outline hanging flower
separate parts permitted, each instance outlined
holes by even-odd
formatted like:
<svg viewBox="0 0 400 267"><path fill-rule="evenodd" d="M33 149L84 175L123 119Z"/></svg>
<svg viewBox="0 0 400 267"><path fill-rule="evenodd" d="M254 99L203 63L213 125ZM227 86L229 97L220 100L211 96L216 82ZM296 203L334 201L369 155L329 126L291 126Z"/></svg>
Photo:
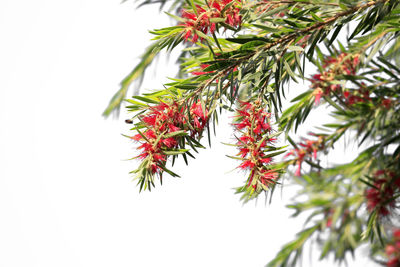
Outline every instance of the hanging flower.
<svg viewBox="0 0 400 267"><path fill-rule="evenodd" d="M213 34L217 28L216 24L212 19L221 18L225 20L224 22L229 25L233 27L238 27L241 23L241 15L239 14L241 9L241 0L212 0L214 1L209 1L207 6L201 7L203 6L196 5L196 12L189 11L184 9L181 12L181 17L186 21L180 24L184 27L184 40L187 41L190 37L192 43L196 43L198 41L200 32L203 34Z"/></svg>
<svg viewBox="0 0 400 267"><path fill-rule="evenodd" d="M169 151L178 148L179 142L183 135L171 135L173 132L184 131L193 137L200 137L208 121L208 117L207 112L203 112L200 102L194 102L189 109L190 116L187 115L186 106L180 107L176 101L171 103L163 102L159 104L148 108L148 112L139 117L141 122L141 127L137 128L139 133L130 138L140 143L137 149L141 151L137 157L143 161L147 162L145 167L151 174L161 174L168 158L168 156L165 151Z"/></svg>
<svg viewBox="0 0 400 267"><path fill-rule="evenodd" d="M388 258L387 266L390 267L396 267L400 266L400 229L395 229L393 232L392 240L386 245L385 251Z"/></svg>
<svg viewBox="0 0 400 267"><path fill-rule="evenodd" d="M317 158L317 152L323 149L324 149L324 137L321 135L317 135L313 133L309 134L318 137L318 139L316 140L303 139L303 140L298 146L298 147L293 149L284 156L286 157L293 156L294 158L294 162L297 167L295 173L296 176L301 176L301 168L303 161L307 159L312 160L312 159L316 160Z"/></svg>
<svg viewBox="0 0 400 267"><path fill-rule="evenodd" d="M391 210L395 207L395 201L393 197L395 193L400 191L400 177L393 172L388 170L379 170L375 172L374 177L373 187L366 189L365 195L367 202L367 208L369 212L375 211L381 216L387 216L391 214Z"/></svg>
<svg viewBox="0 0 400 267"><path fill-rule="evenodd" d="M248 188L250 185L255 190L275 184L280 174L269 166L273 160L264 153L273 146L270 145L275 142L275 138L270 137L272 129L270 120L271 114L266 111L262 101L257 100L253 102L245 102L241 101L238 109L237 110L237 122L233 124L240 136L238 138L237 147L239 151L237 155L242 158L242 162L239 166L240 169L250 172L247 184Z"/></svg>
<svg viewBox="0 0 400 267"><path fill-rule="evenodd" d="M331 94L333 92L337 92L343 88L339 84L335 84L334 81L338 75L355 75L358 66L360 62L358 55L350 55L346 53L342 53L336 57L330 57L324 60L322 68L325 70L318 74L313 75L311 79L311 87L314 91L313 95L315 96L315 105L318 105L322 96L326 96Z"/></svg>

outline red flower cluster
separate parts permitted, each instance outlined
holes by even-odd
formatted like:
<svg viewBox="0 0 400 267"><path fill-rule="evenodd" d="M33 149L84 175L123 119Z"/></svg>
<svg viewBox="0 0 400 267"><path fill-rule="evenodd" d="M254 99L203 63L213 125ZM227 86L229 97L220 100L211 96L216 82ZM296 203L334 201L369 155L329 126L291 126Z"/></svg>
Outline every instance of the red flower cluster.
<svg viewBox="0 0 400 267"><path fill-rule="evenodd" d="M332 225L333 217L333 215L335 211L335 209L333 208L331 208L327 211L326 211L324 215L326 219L326 225L329 229Z"/></svg>
<svg viewBox="0 0 400 267"><path fill-rule="evenodd" d="M297 166L295 173L296 177L301 175L301 166L303 161L307 159L317 158L317 153L318 151L323 149L324 147L324 137L320 135L316 135L312 133L310 133L310 135L314 135L318 137L318 139L316 140L310 140L306 139L302 142L299 145L299 147L292 150L284 156L286 157L290 156L294 156L295 158L295 163Z"/></svg>
<svg viewBox="0 0 400 267"><path fill-rule="evenodd" d="M187 41L189 37L193 36L191 42L196 43L199 37L197 32L201 32L205 34L209 32L212 34L216 31L216 23L212 19L220 18L224 19L222 21L231 26L236 27L241 24L241 17L239 14L241 7L241 0L214 0L208 2L208 6L204 8L198 5L196 5L197 14L183 9L181 15L182 19L183 18L187 20L182 24L185 28L185 32L184 39Z"/></svg>
<svg viewBox="0 0 400 267"><path fill-rule="evenodd" d="M190 117L191 121L192 129L190 129L190 136L195 137L200 137L200 136L204 129L207 124L208 120L207 109L204 113L202 106L200 102L196 102L198 103L193 103L190 108ZM183 121L187 124L188 120Z"/></svg>
<svg viewBox="0 0 400 267"><path fill-rule="evenodd" d="M396 192L400 191L400 177L393 172L388 170L377 170L374 175L374 179L373 187L366 190L365 194L367 201L367 208L369 212L376 210L378 214L382 216L386 216L390 214L390 210L395 207L395 201L393 198Z"/></svg>
<svg viewBox="0 0 400 267"><path fill-rule="evenodd" d="M207 74L214 73L214 71L205 71L203 70L210 66L209 64L201 64L200 66L200 70L198 71L196 71L190 72L194 75L202 75Z"/></svg>
<svg viewBox="0 0 400 267"><path fill-rule="evenodd" d="M393 233L393 240L387 245L385 249L387 257L388 257L389 261L387 262L387 266L390 267L399 267L400 265L400 229L396 229Z"/></svg>
<svg viewBox="0 0 400 267"><path fill-rule="evenodd" d="M155 106L149 107L149 111L144 115L140 117L140 119L145 130L133 136L132 139L141 143L141 145L137 148L143 150L137 157L143 160L147 160L147 165L145 166L152 174L161 173L168 157L165 151L172 150L178 147L179 141L183 134L176 134L176 132L182 133L189 132L191 136L201 135L202 132L207 123L207 115L203 113L200 103L193 103L189 110L191 122L188 120L187 112L184 107L179 107L178 103L175 102L169 103L162 102ZM187 126L190 122L191 127Z"/></svg>
<svg viewBox="0 0 400 267"><path fill-rule="evenodd" d="M384 98L383 100L382 98L381 105L387 109L391 107L392 105L392 100L390 99Z"/></svg>
<svg viewBox="0 0 400 267"><path fill-rule="evenodd" d="M372 102L372 98L370 96L370 92L366 87L364 83L361 83L361 87L357 90L349 91L345 91L344 90L343 95L348 105L353 105L359 103L365 103ZM383 97L379 99L377 104L385 108L385 109L389 109L392 105L393 103L391 99Z"/></svg>
<svg viewBox="0 0 400 267"><path fill-rule="evenodd" d="M371 102L372 100L370 96L370 91L368 90L366 85L362 81L360 88L357 90L347 90L343 91L343 96L347 105L352 105L360 103L364 103Z"/></svg>
<svg viewBox="0 0 400 267"><path fill-rule="evenodd" d="M331 57L327 58L323 64L323 68L328 70L321 73L313 75L311 81L311 88L314 89L315 104L319 104L320 98L324 95L329 95L333 91L341 89L341 86L337 84L333 84L332 82L337 75L355 75L356 73L357 65L360 63L358 55L349 55L345 53L341 53L337 58Z"/></svg>
<svg viewBox="0 0 400 267"><path fill-rule="evenodd" d="M270 118L271 114L267 112L261 101L257 100L253 103L247 102L240 102L240 106L237 110L238 114L238 122L232 125L241 133L241 135L237 144L239 151L237 155L241 157L243 162L238 167L244 170L249 170L250 174L247 186L252 186L255 191L258 186L268 186L275 183L279 176L277 172L269 168L268 166L271 162L273 160L265 155L265 151L272 147L268 145L277 139L268 137L271 132Z"/></svg>
<svg viewBox="0 0 400 267"><path fill-rule="evenodd" d="M366 87L362 87L358 90L353 92L348 91L344 91L343 94L344 98L345 98L348 105L351 105L359 103L363 103L371 101L370 95L370 91L365 88Z"/></svg>
<svg viewBox="0 0 400 267"><path fill-rule="evenodd" d="M191 74L198 76L201 75L209 74L213 74L217 71L214 70L210 71L205 71L205 69L211 65L208 64L200 64L200 66L196 68L196 70L191 72ZM224 73L228 73L230 70L234 72L238 70L237 66L232 67L234 68L224 71ZM216 79L215 82L218 83L219 79ZM218 55L217 52L216 55Z"/></svg>

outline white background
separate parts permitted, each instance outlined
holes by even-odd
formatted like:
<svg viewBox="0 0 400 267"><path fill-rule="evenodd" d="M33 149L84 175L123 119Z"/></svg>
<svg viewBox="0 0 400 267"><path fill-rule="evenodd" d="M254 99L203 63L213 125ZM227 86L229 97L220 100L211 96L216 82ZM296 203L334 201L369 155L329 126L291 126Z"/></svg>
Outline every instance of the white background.
<svg viewBox="0 0 400 267"><path fill-rule="evenodd" d="M133 3L120 4L118 0L0 0L0 267L123 266L147 267L170 266L178 267L199 266L261 267L270 260L284 243L290 240L302 226L300 221L288 219L290 212L283 207L294 191L288 187L277 193L272 205L265 205L262 201L243 205L231 188L241 185L245 178L244 174L236 171L230 172L238 163L226 158L226 154L235 154L232 149L219 143L230 141L229 117L224 120L211 149L203 152L187 167L180 163L173 169L184 177L180 179L165 177L164 184L152 192L140 193L128 173L135 168L137 162L124 160L135 155L134 144L122 137L120 133L128 133L128 128L122 121L129 116L123 110L119 119L103 119L101 114L122 78L131 70L151 37L146 30L163 26L168 23L166 16L158 14L158 5L135 10ZM174 76L176 70L165 67L167 63L160 60L160 67L147 77L147 86L161 87L165 76ZM315 262L314 266L331 266L327 264ZM358 257L359 267L366 257Z"/></svg>

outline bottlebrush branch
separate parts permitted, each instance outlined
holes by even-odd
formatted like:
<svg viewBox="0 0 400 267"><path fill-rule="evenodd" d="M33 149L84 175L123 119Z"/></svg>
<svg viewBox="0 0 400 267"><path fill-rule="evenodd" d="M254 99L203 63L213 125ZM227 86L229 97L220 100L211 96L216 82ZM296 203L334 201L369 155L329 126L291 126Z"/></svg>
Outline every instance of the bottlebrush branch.
<svg viewBox="0 0 400 267"><path fill-rule="evenodd" d="M243 185L235 189L245 201L258 197L261 192L271 192L285 178L300 185L302 190L298 193L307 196L304 201L294 200L289 207L295 211L294 216L309 211L304 230L300 231L296 239L285 246L267 266L295 266L299 261L304 245L311 240L318 240L321 260L331 255L340 263L361 246L369 245L371 259L388 266L397 266L400 261L397 245L400 226L398 222L400 165L400 16L399 1L389 0L363 1L306 1L300 0L276 1L212 0L200 1L189 0L178 3L176 11L167 13L174 21L174 25L150 31L154 36L153 43L143 56L141 62L127 78L105 112L106 115L119 106L131 83L142 75L155 56L163 51L180 50L179 63L179 77L171 79L164 88L126 99L128 110L134 113L128 121L134 123L130 137L138 146L134 158L139 161L137 169L133 171L141 190L150 189L166 174L177 176L169 166L179 155L185 162L203 147L203 136L211 140L211 128L217 129L218 118L224 111L233 114L232 135L238 153L229 157L238 161L237 169L247 174ZM362 150L355 159L345 164L331 164L330 153L343 140L352 142ZM335 119L333 123L321 122L308 138L294 136L313 112L325 112ZM308 90L297 95L288 107L284 102L286 90L296 90L300 79L308 83Z"/></svg>

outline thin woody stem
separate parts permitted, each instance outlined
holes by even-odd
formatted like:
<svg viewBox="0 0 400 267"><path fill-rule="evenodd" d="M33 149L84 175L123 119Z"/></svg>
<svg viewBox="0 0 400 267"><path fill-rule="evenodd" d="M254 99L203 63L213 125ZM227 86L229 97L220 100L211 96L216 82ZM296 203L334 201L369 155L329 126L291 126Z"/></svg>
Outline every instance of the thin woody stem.
<svg viewBox="0 0 400 267"><path fill-rule="evenodd" d="M294 39L300 35L305 34L303 33L308 33L316 29L321 28L336 21L338 19L356 12L367 8L377 4L380 3L388 2L390 0L384 0L380 1L373 1L363 5L359 5L342 12L339 13L332 17L326 19L322 22L317 23L314 25L301 30L299 30L295 33L290 34L279 39L274 42L267 45L262 49L264 50L268 50L273 47L282 43L285 43L289 41Z"/></svg>
<svg viewBox="0 0 400 267"><path fill-rule="evenodd" d="M359 52L359 54L363 53L372 45L377 41L382 38L382 37L388 33L389 32L384 31L378 35L374 38L368 43L364 46L362 48Z"/></svg>
<svg viewBox="0 0 400 267"><path fill-rule="evenodd" d="M217 79L221 77L227 73L228 72L232 70L237 66L235 64L234 66L230 66L227 70L219 71L218 73L208 80L206 80L203 84L199 86L194 93L190 95L190 97L200 94L203 90L203 89L207 87L213 82ZM184 102L184 99L183 100Z"/></svg>

